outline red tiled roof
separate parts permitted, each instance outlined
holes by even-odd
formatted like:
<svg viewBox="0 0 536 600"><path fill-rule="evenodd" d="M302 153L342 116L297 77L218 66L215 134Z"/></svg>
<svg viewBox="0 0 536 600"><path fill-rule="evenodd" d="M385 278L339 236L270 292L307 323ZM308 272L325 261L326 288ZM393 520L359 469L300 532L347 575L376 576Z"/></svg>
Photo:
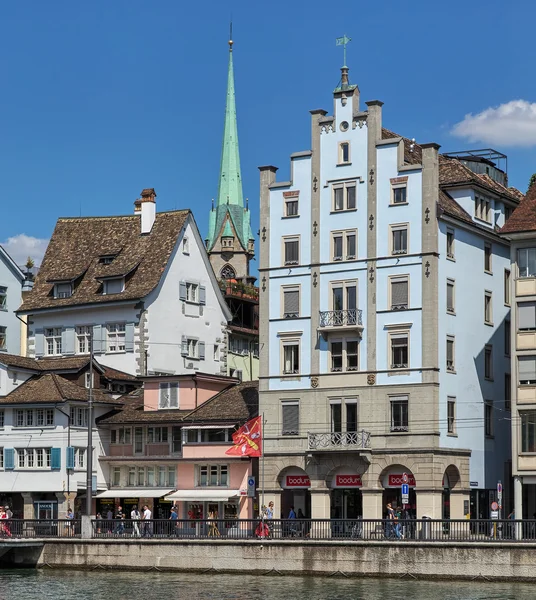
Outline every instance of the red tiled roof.
<svg viewBox="0 0 536 600"><path fill-rule="evenodd" d="M500 231L501 234L518 233L523 232L536 231L536 184L533 184L529 189L524 197L520 202L509 219Z"/></svg>

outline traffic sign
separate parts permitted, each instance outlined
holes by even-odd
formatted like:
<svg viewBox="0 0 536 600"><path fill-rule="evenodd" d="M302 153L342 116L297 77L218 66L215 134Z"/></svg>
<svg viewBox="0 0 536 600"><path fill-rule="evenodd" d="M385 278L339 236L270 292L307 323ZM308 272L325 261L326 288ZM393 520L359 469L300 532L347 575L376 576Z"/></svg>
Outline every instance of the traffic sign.
<svg viewBox="0 0 536 600"><path fill-rule="evenodd" d="M407 484L409 480L408 474L404 472L402 475L402 480L403 484Z"/></svg>
<svg viewBox="0 0 536 600"><path fill-rule="evenodd" d="M496 510L492 510L491 513L491 519L496 520L499 518L499 512Z"/></svg>
<svg viewBox="0 0 536 600"><path fill-rule="evenodd" d="M255 497L255 485L256 481L254 476L250 476L249 478L248 476L247 487L247 493L248 497Z"/></svg>
<svg viewBox="0 0 536 600"><path fill-rule="evenodd" d="M403 505L409 504L409 486L406 482L401 485L401 497L402 495L401 501Z"/></svg>
<svg viewBox="0 0 536 600"><path fill-rule="evenodd" d="M492 502L491 506L491 510L493 511L497 511L499 507L498 503L496 502Z"/></svg>

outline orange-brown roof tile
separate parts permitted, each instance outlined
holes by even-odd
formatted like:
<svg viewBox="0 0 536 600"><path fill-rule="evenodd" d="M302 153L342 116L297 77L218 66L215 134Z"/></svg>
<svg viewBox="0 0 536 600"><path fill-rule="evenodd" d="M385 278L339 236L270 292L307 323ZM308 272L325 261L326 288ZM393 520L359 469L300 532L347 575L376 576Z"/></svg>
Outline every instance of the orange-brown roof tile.
<svg viewBox="0 0 536 600"><path fill-rule="evenodd" d="M536 231L536 184L533 184L529 189L506 223L499 232L502 234L517 233L533 231Z"/></svg>

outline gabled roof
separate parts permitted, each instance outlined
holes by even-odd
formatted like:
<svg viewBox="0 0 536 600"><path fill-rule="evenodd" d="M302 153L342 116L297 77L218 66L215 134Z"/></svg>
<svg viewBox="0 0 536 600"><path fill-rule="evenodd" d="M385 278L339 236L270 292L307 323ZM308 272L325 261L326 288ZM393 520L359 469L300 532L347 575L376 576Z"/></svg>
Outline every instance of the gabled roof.
<svg viewBox="0 0 536 600"><path fill-rule="evenodd" d="M0 257L4 262L12 271L15 275L20 281L21 283L26 279L25 275L19 266L15 262L4 248L0 244Z"/></svg>
<svg viewBox="0 0 536 600"><path fill-rule="evenodd" d="M157 286L167 265L178 238L190 214L189 210L158 212L152 230L147 234L141 234L140 215L84 218L60 218L57 223L32 290L25 298L19 311L23 313L49 308L116 302L140 299L146 296ZM122 293L103 295L101 289L101 280L108 277L126 277L125 289ZM53 281L74 281L74 290L71 297L54 299L53 294ZM116 256L110 264L105 264L98 259L104 256Z"/></svg>
<svg viewBox="0 0 536 600"><path fill-rule="evenodd" d="M529 189L506 223L499 232L502 234L509 234L536 231L536 182Z"/></svg>
<svg viewBox="0 0 536 600"><path fill-rule="evenodd" d="M36 375L20 385L14 390L6 396L0 398L0 404L57 403L62 403L68 401L78 401L87 402L89 398L89 390L69 381L54 373L47 373L40 375ZM121 400L114 400L111 396L100 390L95 389L93 392L93 399L95 403L117 404L121 404Z"/></svg>
<svg viewBox="0 0 536 600"><path fill-rule="evenodd" d="M474 224L473 220L469 214L445 191L440 189L438 199L438 206L442 212L450 216L469 223Z"/></svg>

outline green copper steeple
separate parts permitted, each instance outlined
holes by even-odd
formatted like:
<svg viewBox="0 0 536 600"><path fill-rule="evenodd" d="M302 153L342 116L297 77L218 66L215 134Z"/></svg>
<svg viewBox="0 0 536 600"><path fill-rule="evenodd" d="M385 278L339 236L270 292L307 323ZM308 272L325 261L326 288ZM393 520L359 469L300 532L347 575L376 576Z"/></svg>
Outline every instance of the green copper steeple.
<svg viewBox="0 0 536 600"><path fill-rule="evenodd" d="M234 230L240 250L235 243L234 252L244 252L253 255L252 245L253 239L250 222L250 213L249 208L244 206L240 165L235 96L233 62L233 41L229 40L229 53L228 74L224 129L221 158L217 201L215 206L213 206L209 216L209 229L206 241L207 251L217 251L216 244L220 237L227 236Z"/></svg>

